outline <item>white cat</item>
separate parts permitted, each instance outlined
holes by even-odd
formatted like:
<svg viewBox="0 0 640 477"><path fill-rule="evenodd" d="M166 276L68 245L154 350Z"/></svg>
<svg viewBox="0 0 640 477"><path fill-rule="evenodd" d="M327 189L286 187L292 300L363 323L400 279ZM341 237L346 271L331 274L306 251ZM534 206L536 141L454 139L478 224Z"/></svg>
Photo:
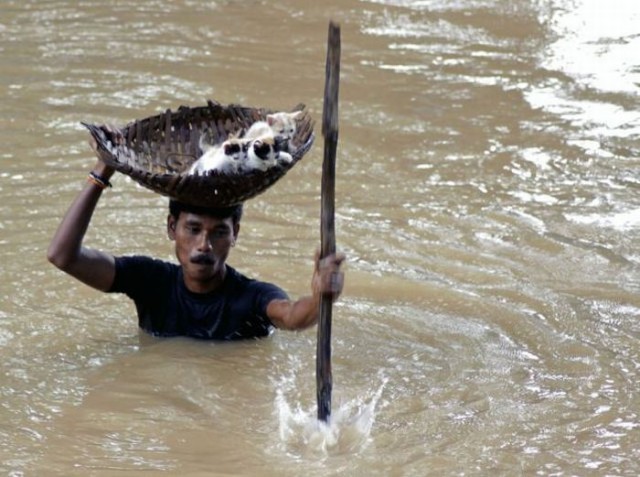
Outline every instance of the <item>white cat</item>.
<svg viewBox="0 0 640 477"><path fill-rule="evenodd" d="M201 138L200 145L201 150L205 151L203 155L191 166L188 173L203 175L209 171L216 170L222 173L227 174L237 173L242 163L246 162L247 153L246 148L246 141L233 136L231 136L221 144L213 146L208 144L203 144Z"/></svg>
<svg viewBox="0 0 640 477"><path fill-rule="evenodd" d="M250 172L254 170L265 171L279 164L290 164L293 160L290 153L291 147L289 140L294 136L296 128L295 120L302 112L288 113L282 112L268 115L266 121L259 121L253 124L240 139L240 131L229 136L229 138L219 145L213 145L208 142L209 138L204 134L200 137L199 146L203 154L191 167L187 173L203 175L212 169L227 174Z"/></svg>
<svg viewBox="0 0 640 477"><path fill-rule="evenodd" d="M294 137L296 130L296 121L302 113L301 111L291 113L287 112L279 112L266 115L266 120L253 123L243 137L247 139L257 139L263 136L271 135L275 138L276 142L281 144L280 149L286 149L291 153L295 152L295 148L290 141Z"/></svg>
<svg viewBox="0 0 640 477"><path fill-rule="evenodd" d="M292 155L285 151L281 151L277 142L273 134L269 133L254 139L250 139L242 138L247 141L246 160L240 166L240 172L247 172L255 170L264 171L281 163L289 164L293 161Z"/></svg>

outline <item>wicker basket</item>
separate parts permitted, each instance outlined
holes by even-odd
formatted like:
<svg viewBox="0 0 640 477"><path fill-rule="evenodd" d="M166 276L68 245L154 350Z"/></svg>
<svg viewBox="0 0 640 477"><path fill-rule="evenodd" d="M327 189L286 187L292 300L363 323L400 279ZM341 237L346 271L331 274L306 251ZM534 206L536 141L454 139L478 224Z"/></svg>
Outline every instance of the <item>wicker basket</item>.
<svg viewBox="0 0 640 477"><path fill-rule="evenodd" d="M313 122L303 105L299 105L292 111L304 111L297 121L297 131L291 142L294 147L292 163L278 165L264 171L255 171L239 174L223 174L214 170L204 175L186 174L192 164L202 153L199 146L200 137L206 133L214 143L221 143L231 134L250 126L255 121L262 120L273 111L261 108L254 108L237 105L225 105L209 100L207 106L193 107L180 106L176 112L168 110L164 113L132 122L121 129L124 139L121 144L116 144L112 135L101 126L84 123L98 144L98 151L103 160L118 171L129 176L144 187L182 202L205 207L224 207L243 202L263 192L278 180L308 152L314 141Z"/></svg>

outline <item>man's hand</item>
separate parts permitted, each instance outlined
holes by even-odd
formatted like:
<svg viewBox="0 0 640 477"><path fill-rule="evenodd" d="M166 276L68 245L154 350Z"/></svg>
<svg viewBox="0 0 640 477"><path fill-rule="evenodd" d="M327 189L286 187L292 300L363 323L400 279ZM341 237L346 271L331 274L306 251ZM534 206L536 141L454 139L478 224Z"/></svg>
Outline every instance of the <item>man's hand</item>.
<svg viewBox="0 0 640 477"><path fill-rule="evenodd" d="M115 169L105 163L105 158L102 156L106 153L100 150L94 137L91 135L89 140L89 144L99 160L93 170L97 174L101 177L108 180L114 173ZM112 125L106 124L99 126L104 132L108 139L116 146L124 144L125 139L120 129Z"/></svg>
<svg viewBox="0 0 640 477"><path fill-rule="evenodd" d="M336 300L342 292L344 281L344 274L340 270L341 265L344 261L346 257L343 253L338 253L332 254L324 258L320 259L320 251L317 251L315 257L315 268L312 280L312 288L313 296L319 301L320 296L324 294L328 294L332 295L332 299Z"/></svg>

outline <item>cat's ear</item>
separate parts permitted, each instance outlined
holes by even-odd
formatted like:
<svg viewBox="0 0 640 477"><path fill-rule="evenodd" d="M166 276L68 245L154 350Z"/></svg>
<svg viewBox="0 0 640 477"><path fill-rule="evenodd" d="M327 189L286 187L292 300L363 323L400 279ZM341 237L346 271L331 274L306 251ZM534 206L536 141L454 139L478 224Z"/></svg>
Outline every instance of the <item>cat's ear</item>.
<svg viewBox="0 0 640 477"><path fill-rule="evenodd" d="M268 114L266 118L267 123L270 127L271 126L276 122L276 118L275 115L271 114Z"/></svg>
<svg viewBox="0 0 640 477"><path fill-rule="evenodd" d="M290 113L290 117L293 119L299 119L300 115L301 117L303 113L303 111L297 111L293 113Z"/></svg>

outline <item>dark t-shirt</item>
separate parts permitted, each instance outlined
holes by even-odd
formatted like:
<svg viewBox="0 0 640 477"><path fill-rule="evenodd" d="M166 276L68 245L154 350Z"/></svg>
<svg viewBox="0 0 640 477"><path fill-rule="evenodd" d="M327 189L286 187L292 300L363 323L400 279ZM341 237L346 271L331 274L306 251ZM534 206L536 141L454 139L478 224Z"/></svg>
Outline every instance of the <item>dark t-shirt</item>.
<svg viewBox="0 0 640 477"><path fill-rule="evenodd" d="M267 305L274 299L288 299L287 294L275 285L247 278L227 265L227 272L222 287L210 293L199 294L189 291L184 283L182 266L144 256L116 257L116 270L114 282L109 292L117 292L124 293L134 301L137 309L140 327L151 334L158 336L187 336L204 339L231 340L264 337L271 333L273 326L266 314Z"/></svg>

